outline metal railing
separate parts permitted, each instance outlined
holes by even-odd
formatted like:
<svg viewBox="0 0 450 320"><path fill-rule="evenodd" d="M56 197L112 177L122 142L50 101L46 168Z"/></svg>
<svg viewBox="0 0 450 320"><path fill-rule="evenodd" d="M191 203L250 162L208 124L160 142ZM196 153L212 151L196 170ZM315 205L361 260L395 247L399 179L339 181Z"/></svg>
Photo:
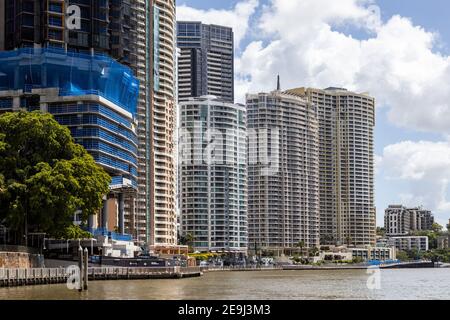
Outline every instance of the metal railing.
<svg viewBox="0 0 450 320"><path fill-rule="evenodd" d="M124 279L133 278L137 276L168 276L196 274L200 274L202 271L200 267L191 267L183 268L175 266L177 267L92 267L88 268L88 276L92 279L106 278L111 279ZM15 268L0 268L0 282L8 281L39 280L65 280L76 273L76 269L67 269L62 267L60 268L35 268L31 269Z"/></svg>

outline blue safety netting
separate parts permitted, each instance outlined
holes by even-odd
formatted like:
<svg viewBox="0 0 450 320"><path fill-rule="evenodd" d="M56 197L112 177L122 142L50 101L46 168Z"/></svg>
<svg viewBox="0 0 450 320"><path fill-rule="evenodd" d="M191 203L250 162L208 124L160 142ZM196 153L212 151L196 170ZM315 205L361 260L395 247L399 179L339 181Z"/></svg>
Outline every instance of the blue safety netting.
<svg viewBox="0 0 450 320"><path fill-rule="evenodd" d="M117 62L106 55L78 53L55 48L23 48L19 50L0 52L0 91L7 90L23 90L30 93L32 89L47 88L58 88L60 96L77 96L90 94L99 95L116 104L135 115L136 111L139 92L139 82L133 75L131 69Z"/></svg>

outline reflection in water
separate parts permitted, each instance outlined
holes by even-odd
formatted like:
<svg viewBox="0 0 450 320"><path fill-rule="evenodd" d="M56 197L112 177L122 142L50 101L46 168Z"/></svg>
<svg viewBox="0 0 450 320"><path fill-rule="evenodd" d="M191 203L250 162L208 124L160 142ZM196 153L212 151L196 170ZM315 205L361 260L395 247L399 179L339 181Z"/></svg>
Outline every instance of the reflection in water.
<svg viewBox="0 0 450 320"><path fill-rule="evenodd" d="M333 271L274 271L252 272L216 272L206 273L203 277L175 280L170 279L164 280L106 281L91 282L89 291L81 293L68 290L65 285L49 285L0 289L0 299L135 299L154 299L161 300L174 299L178 300L189 299L199 300L206 299L228 300L267 299L440 299L450 299L450 269L410 269L406 270L381 270L381 290L369 290L367 284L370 275L363 270Z"/></svg>

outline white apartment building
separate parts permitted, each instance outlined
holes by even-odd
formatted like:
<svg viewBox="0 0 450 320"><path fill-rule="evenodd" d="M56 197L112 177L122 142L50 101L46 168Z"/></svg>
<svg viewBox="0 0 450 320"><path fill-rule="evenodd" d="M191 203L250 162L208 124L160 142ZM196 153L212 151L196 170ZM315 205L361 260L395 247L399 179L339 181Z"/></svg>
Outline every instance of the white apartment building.
<svg viewBox="0 0 450 320"><path fill-rule="evenodd" d="M246 130L247 119L245 106L222 101L213 96L205 96L198 98L191 98L179 105L178 164L178 188L181 236L191 235L193 241L192 245L195 251L206 252L219 252L239 254L246 254L248 241L247 218L247 139Z"/></svg>
<svg viewBox="0 0 450 320"><path fill-rule="evenodd" d="M389 238L388 244L391 246L395 246L396 249L400 251L428 251L429 249L429 240L427 236L408 236L404 237L393 237Z"/></svg>
<svg viewBox="0 0 450 320"><path fill-rule="evenodd" d="M412 208L408 208L402 205L390 205L385 211L385 219L384 224L387 236L402 236L411 234L411 232L418 231L431 230L434 222L434 218L431 212L420 207Z"/></svg>
<svg viewBox="0 0 450 320"><path fill-rule="evenodd" d="M269 93L251 94L246 96L247 106L249 138L248 149L248 176L249 194L248 209L249 231L249 251L266 250L280 254L284 252L297 251L299 243L303 242L305 247L315 247L319 245L319 133L317 113L317 109L305 99L297 96L279 91Z"/></svg>

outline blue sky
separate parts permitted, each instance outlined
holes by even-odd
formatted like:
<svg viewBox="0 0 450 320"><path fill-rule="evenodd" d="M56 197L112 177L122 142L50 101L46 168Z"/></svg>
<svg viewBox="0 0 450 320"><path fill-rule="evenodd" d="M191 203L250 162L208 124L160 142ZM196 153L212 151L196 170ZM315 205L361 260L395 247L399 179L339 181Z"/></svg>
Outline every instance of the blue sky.
<svg viewBox="0 0 450 320"><path fill-rule="evenodd" d="M368 0L345 0L351 12L348 16L337 9L330 9L330 13L316 24L324 24L317 29L309 16L299 16L299 20L305 21L305 30L291 30L287 27L261 18L265 5L272 11L268 16L289 20L289 12L279 8L298 5L300 9L311 0L179 0L176 5L191 7L194 11L178 10L183 17L211 18L214 22L219 16L211 14L211 9L248 18L248 28L236 51L237 71L241 80L236 83L243 88L236 92L244 92L246 88L256 90L275 77L276 70L281 73L283 83L299 86L313 86L319 84L340 85L344 83L355 84L355 75L365 81L356 83L357 90L370 91L378 100L375 152L380 163L376 177L377 224L382 226L384 209L387 205L404 202L409 205L424 205L435 211L438 222L445 225L450 217L450 205L448 187L450 172L446 168L450 166L450 127L446 130L446 123L450 123L450 107L445 86L450 77L450 21L447 13L450 9L450 2L446 0L375 0L371 3L379 7L381 15L381 27L373 31L361 26L364 22L364 11L370 4ZM331 84L333 77L328 76L316 81L313 72L299 61L297 68L288 68L284 73L282 64L275 62L257 73L248 70L253 62L258 68L277 52L277 56L289 54L285 48L299 51L297 57L301 56L302 50L308 50L312 58L307 59L321 60L318 56L332 57L334 49L312 39L303 47L293 45L293 39L306 39L313 32L322 33L329 42L338 41L337 55L342 50L342 57L360 49L356 71L347 75L348 81L341 79ZM427 82L439 84L441 96L430 102L425 93L417 89L419 85ZM378 61L385 69L367 67L373 74L379 70L386 71L386 77L381 71L378 79L371 75L368 80L360 69L371 61ZM258 3L250 14L243 13L235 6L247 2ZM266 21L265 31L278 30L278 34L268 34L260 31L261 21ZM295 83L289 70L300 73L298 77L302 83ZM246 27L233 21L230 16L230 24L240 31ZM343 72L341 66L327 64L339 75ZM389 35L398 31L398 40L388 39ZM377 46L364 41L372 38L378 41ZM434 33L433 44L429 45L429 36ZM325 3L331 4L336 0L319 0ZM334 23L344 16L344 23ZM392 19L396 14L402 19ZM224 25L229 21L224 17ZM301 74L310 72L309 76ZM314 8L311 3L308 8ZM344 57L343 63L348 63Z"/></svg>

